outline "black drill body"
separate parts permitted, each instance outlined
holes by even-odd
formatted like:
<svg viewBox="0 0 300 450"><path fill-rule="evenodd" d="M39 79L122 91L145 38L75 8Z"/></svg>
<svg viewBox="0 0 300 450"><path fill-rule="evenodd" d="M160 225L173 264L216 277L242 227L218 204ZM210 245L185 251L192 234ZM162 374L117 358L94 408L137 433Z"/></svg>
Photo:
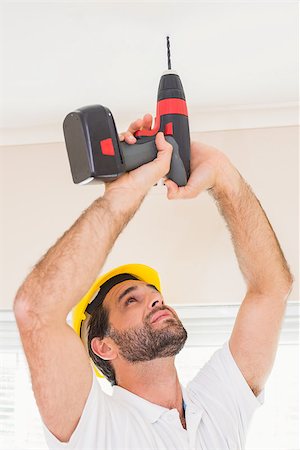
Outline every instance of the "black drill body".
<svg viewBox="0 0 300 450"><path fill-rule="evenodd" d="M175 71L168 70L161 77L158 90L156 115L154 127L150 130L140 130L135 133L137 141L134 145L119 141L119 137L111 111L103 105L93 105L80 108L66 116L63 126L65 139L73 180L77 184L97 183L115 180L125 172L132 170L156 158L157 152L155 141L156 134L161 130L164 134L166 139L173 147L170 172L166 175L180 186L185 186L190 175L190 139L187 106L181 80Z"/></svg>

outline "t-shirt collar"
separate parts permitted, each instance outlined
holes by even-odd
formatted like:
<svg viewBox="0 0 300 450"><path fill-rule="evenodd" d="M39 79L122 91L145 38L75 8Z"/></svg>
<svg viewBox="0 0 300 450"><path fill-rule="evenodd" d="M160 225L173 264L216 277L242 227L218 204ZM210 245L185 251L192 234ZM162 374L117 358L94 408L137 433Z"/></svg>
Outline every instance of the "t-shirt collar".
<svg viewBox="0 0 300 450"><path fill-rule="evenodd" d="M119 386L113 386L113 395L112 393L114 399L123 403L128 407L130 405L139 410L143 417L146 417L149 422L152 423L156 422L162 415L170 410L166 408L151 402ZM180 384L182 390L183 402L184 410L188 407L193 411L195 410L195 406L191 404L189 399L187 390ZM203 412L203 409L197 411L198 413Z"/></svg>
<svg viewBox="0 0 300 450"><path fill-rule="evenodd" d="M114 399L123 403L128 407L130 405L139 410L143 417L146 417L149 422L152 423L156 422L161 416L165 412L169 411L169 409L153 403L119 386L113 386L113 391L112 395Z"/></svg>

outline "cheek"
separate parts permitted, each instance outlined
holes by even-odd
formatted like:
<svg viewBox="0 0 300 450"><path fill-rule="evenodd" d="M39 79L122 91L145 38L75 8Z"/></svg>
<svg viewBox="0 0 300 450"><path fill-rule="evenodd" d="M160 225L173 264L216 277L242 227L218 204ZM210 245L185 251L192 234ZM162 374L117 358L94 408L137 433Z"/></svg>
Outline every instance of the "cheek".
<svg viewBox="0 0 300 450"><path fill-rule="evenodd" d="M127 330L129 328L134 328L143 326L143 317L142 312L137 309L129 307L127 311L120 312L119 314L114 317L114 322L111 322L113 326L117 329L121 331L123 330Z"/></svg>

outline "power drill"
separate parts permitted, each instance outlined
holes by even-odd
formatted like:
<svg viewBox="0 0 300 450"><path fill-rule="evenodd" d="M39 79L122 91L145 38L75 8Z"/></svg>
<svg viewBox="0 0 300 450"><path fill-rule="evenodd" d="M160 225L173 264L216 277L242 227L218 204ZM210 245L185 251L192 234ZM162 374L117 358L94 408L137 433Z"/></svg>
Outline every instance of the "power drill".
<svg viewBox="0 0 300 450"><path fill-rule="evenodd" d="M66 116L63 123L64 136L74 184L82 184L114 181L123 174L155 159L157 155L157 149L155 143L156 134L161 130L164 134L166 139L173 147L170 170L167 176L179 186L185 186L190 175L190 139L188 115L184 92L181 81L177 73L171 69L170 44L168 35L167 38L168 69L161 77L158 90L156 114L154 128L150 130L139 130L134 133L137 141L134 145L119 141L119 137L111 111L107 107L100 105L92 105L79 108Z"/></svg>

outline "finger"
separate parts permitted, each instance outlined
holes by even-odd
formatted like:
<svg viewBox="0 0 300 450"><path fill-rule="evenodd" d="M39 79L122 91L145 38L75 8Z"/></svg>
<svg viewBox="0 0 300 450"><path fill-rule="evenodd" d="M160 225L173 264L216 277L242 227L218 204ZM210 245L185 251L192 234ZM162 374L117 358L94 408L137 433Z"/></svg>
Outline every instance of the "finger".
<svg viewBox="0 0 300 450"><path fill-rule="evenodd" d="M144 115L143 119L143 123L142 128L144 129L151 130L152 124L153 119L151 114L148 113Z"/></svg>
<svg viewBox="0 0 300 450"><path fill-rule="evenodd" d="M151 114L147 113L149 114L144 115L143 119L137 119L133 122L130 125L127 131L122 133L119 135L120 141L124 141L124 139L127 143L132 144L136 142L136 139L134 135L135 132L141 129L151 129L153 119Z"/></svg>
<svg viewBox="0 0 300 450"><path fill-rule="evenodd" d="M130 144L132 144L136 142L136 138L131 133L127 131L119 134L119 139L121 142L124 141Z"/></svg>
<svg viewBox="0 0 300 450"><path fill-rule="evenodd" d="M131 132L128 131L124 133L124 140L129 144L134 144L136 142L136 138L134 136Z"/></svg>
<svg viewBox="0 0 300 450"><path fill-rule="evenodd" d="M139 119L141 118L138 119L131 123L127 131L128 133L132 134L139 130L142 127L143 123L143 119Z"/></svg>

